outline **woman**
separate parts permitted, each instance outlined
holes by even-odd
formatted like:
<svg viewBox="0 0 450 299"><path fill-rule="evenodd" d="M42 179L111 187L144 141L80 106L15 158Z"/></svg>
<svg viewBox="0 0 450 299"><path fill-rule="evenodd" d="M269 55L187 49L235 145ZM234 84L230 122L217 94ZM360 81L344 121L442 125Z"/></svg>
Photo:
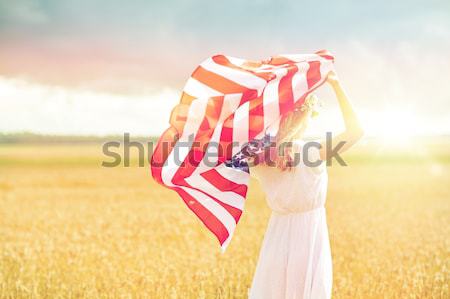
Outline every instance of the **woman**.
<svg viewBox="0 0 450 299"><path fill-rule="evenodd" d="M313 111L313 103L310 96L301 108L291 112L282 118L276 138L277 149L284 145L284 155L277 155L274 166L270 167L267 161L252 167L251 172L260 182L266 194L272 213L262 247L249 295L250 299L296 299L303 298L318 299L331 297L332 277L332 264L324 204L326 199L327 183L326 161L329 154L323 141L320 149L316 146L305 147L306 143L301 140ZM363 133L356 115L335 73L330 73L327 80L337 97L345 126L345 131L331 140L336 145L344 140L345 144L337 153L347 150L361 138ZM304 147L308 149L307 154L300 159L300 163L295 163L294 155L302 153Z"/></svg>

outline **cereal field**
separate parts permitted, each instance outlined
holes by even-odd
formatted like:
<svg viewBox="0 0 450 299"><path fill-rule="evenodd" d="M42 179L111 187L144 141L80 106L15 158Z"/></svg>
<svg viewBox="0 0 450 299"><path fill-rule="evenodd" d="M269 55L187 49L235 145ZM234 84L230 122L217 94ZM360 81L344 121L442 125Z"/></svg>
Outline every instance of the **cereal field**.
<svg viewBox="0 0 450 299"><path fill-rule="evenodd" d="M101 145L91 144L44 145L17 144L0 146L0 298L245 298L250 285L263 235L270 214L257 182L252 182L245 212L226 254L221 253L217 242L175 194L152 181L148 167L125 167L105 168L100 166L103 159ZM435 143L427 140L413 148L391 151L371 146L363 146L346 155L349 167L329 167L330 178L327 209L333 259L333 298L450 298L450 145L446 142Z"/></svg>

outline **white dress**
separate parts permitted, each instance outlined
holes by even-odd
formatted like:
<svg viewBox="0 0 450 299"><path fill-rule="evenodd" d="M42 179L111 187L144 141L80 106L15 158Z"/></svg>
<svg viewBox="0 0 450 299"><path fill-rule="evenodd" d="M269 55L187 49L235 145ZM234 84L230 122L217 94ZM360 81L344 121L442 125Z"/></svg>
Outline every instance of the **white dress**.
<svg viewBox="0 0 450 299"><path fill-rule="evenodd" d="M249 295L249 299L314 299L331 298L332 276L332 264L324 203L325 205L328 178L324 161L319 167L308 167L302 162L291 171L280 171L277 167L255 166L249 169L253 176L257 178L266 194L267 201L272 213L263 242ZM319 151L311 146L308 151L308 161L315 161L319 159ZM297 150L301 150L304 142L297 142Z"/></svg>

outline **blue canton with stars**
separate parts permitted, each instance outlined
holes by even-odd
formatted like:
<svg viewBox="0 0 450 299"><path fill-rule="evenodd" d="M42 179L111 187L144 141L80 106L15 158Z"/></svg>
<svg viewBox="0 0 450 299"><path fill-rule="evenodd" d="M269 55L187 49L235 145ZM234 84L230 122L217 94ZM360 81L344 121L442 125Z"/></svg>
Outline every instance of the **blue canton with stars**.
<svg viewBox="0 0 450 299"><path fill-rule="evenodd" d="M245 172L249 173L248 158L252 156L257 155L263 152L267 148L275 141L275 137L267 134L263 138L259 139L254 139L248 143L243 147L241 151L234 155L231 159L224 162L226 166L231 168L238 169Z"/></svg>

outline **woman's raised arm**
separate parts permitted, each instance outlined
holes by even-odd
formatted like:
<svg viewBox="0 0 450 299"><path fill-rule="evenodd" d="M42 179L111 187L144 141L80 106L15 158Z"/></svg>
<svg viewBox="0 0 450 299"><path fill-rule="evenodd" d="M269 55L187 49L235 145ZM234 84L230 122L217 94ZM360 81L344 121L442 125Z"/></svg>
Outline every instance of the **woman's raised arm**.
<svg viewBox="0 0 450 299"><path fill-rule="evenodd" d="M333 71L327 76L327 81L335 92L339 105L342 116L344 121L345 127L345 131L336 136L332 138L332 144L336 145L342 142L345 142L344 145L337 150L337 153L341 153L347 150L352 146L362 137L364 133L356 113L353 108L344 90L341 85L337 76ZM326 142L322 142L322 146L320 150L320 158L323 160L327 160L328 155L331 155L327 151L327 147L325 143Z"/></svg>

